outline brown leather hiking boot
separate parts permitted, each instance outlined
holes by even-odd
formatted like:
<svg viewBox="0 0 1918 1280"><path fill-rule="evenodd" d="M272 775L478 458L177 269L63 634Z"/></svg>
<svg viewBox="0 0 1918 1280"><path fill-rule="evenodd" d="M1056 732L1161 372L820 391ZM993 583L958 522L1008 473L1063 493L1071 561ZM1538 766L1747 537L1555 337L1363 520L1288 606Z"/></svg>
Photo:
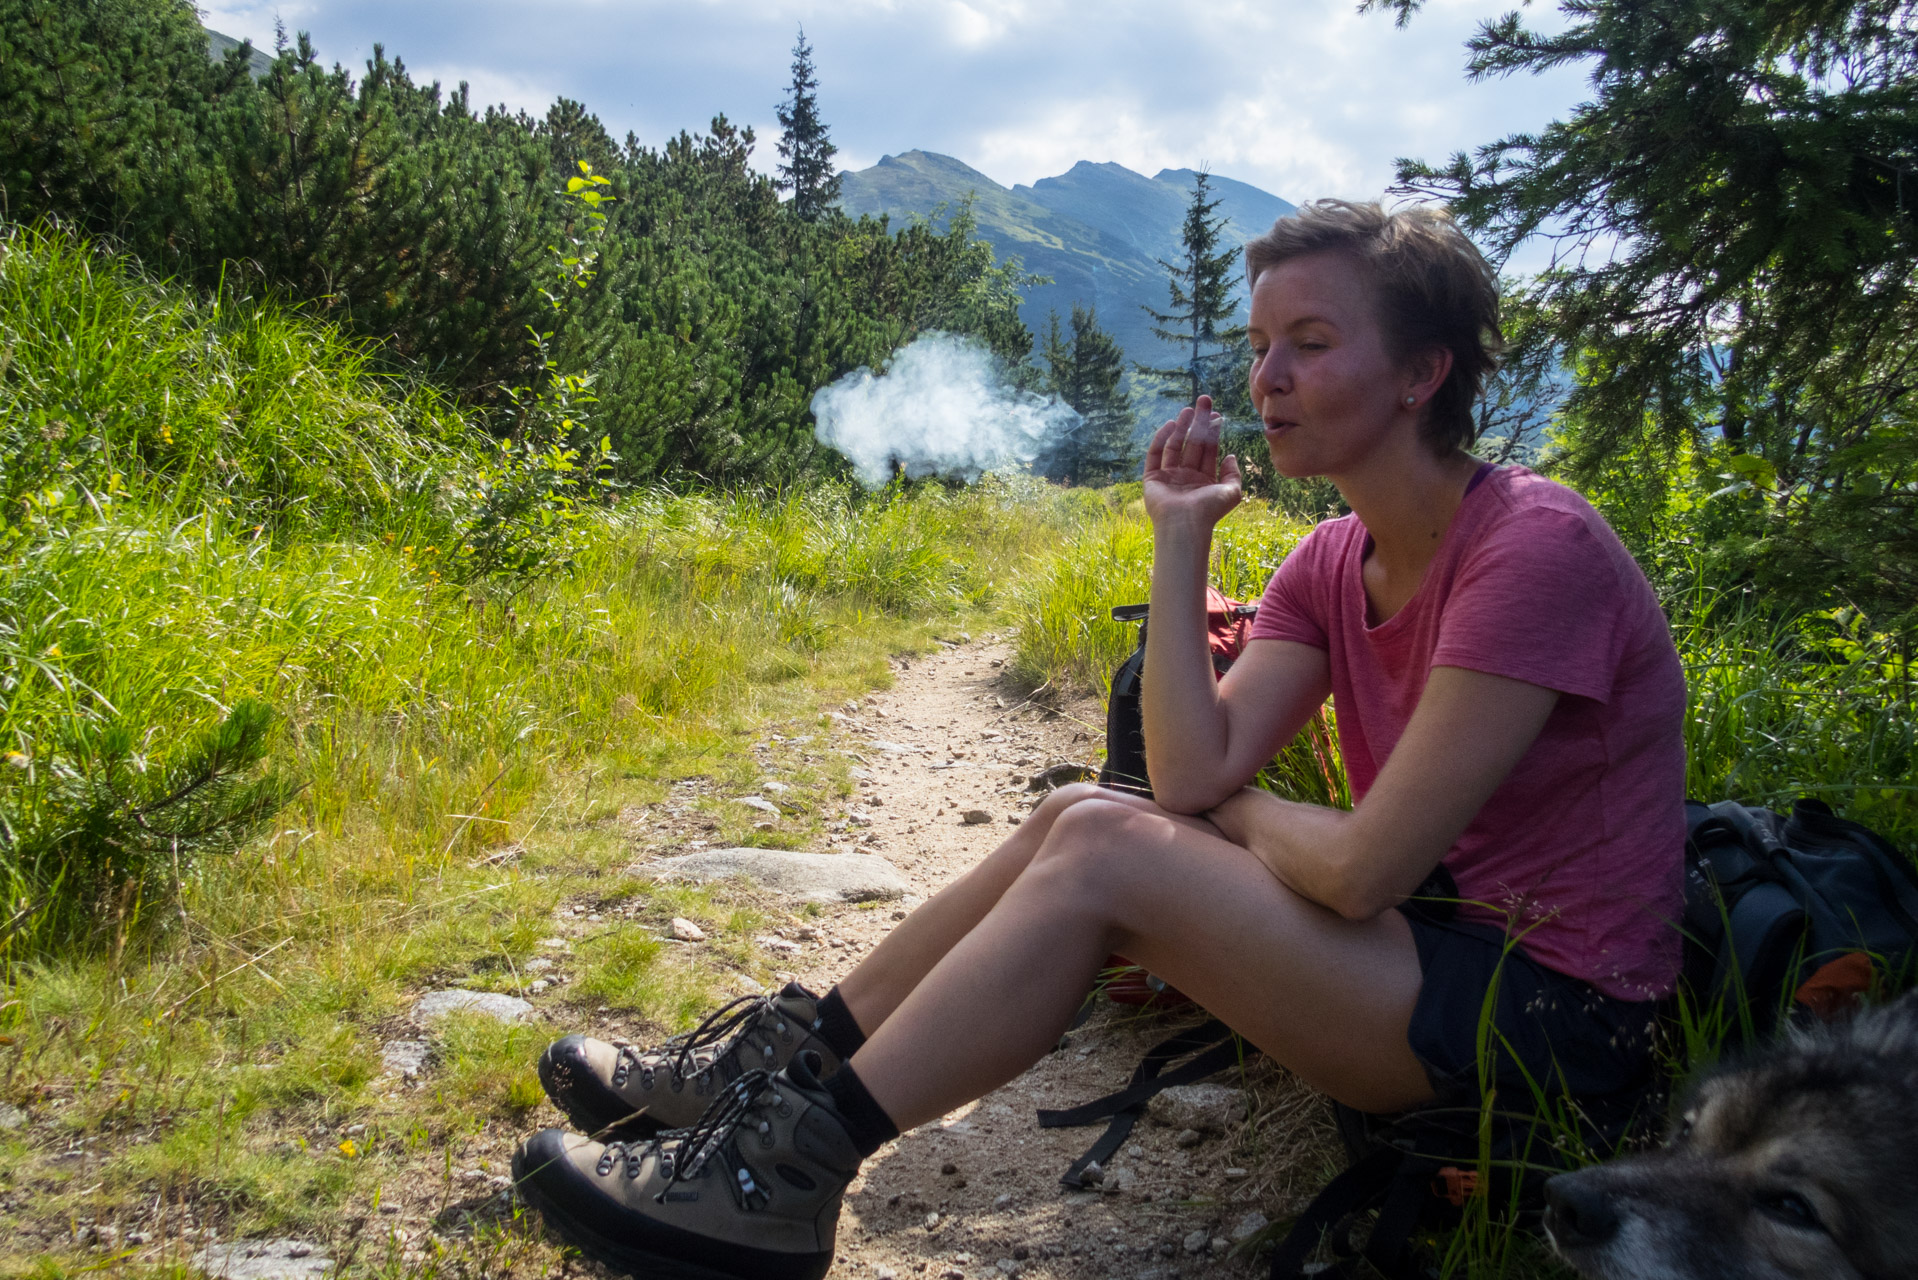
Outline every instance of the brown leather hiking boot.
<svg viewBox="0 0 1918 1280"><path fill-rule="evenodd" d="M858 1169L860 1156L815 1072L823 1065L815 1054L806 1052L777 1074L751 1069L724 1087L697 1124L640 1142L603 1144L553 1128L537 1134L514 1153L513 1174L519 1190L561 1237L588 1256L621 1272L673 1280L821 1280L833 1261L836 1226L844 1189Z"/></svg>
<svg viewBox="0 0 1918 1280"><path fill-rule="evenodd" d="M671 1038L652 1051L572 1034L547 1047L538 1063L538 1074L548 1096L579 1130L597 1138L638 1137L694 1124L725 1086L749 1070L778 1071L803 1049L819 1053L825 1076L837 1069L840 1060L814 1031L817 997L794 982L775 996L747 996L721 1007L690 1032Z"/></svg>

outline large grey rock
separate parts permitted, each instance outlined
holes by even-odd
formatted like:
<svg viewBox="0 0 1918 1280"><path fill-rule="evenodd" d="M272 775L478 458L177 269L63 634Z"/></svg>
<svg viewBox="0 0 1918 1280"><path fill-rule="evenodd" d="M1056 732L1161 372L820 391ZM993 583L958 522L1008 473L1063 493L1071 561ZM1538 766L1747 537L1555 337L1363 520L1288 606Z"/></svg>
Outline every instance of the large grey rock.
<svg viewBox="0 0 1918 1280"><path fill-rule="evenodd" d="M894 865L882 857L854 854L822 854L754 848L711 849L650 864L644 872L664 880L704 883L739 877L750 879L763 887L791 897L817 902L894 900L905 896L911 887Z"/></svg>
<svg viewBox="0 0 1918 1280"><path fill-rule="evenodd" d="M8 1104L0 1104L0 1131L8 1131L22 1128L27 1122L28 1118L26 1113L19 1108Z"/></svg>
<svg viewBox="0 0 1918 1280"><path fill-rule="evenodd" d="M504 1022L515 1022L533 1013L533 1006L523 999L498 993L450 989L428 993L417 1002L411 1012L415 1023L426 1024L454 1013L476 1013Z"/></svg>
<svg viewBox="0 0 1918 1280"><path fill-rule="evenodd" d="M270 1240L248 1240L211 1245L199 1251L192 1260L195 1269L214 1280L317 1280L333 1270L333 1261L319 1246L299 1240L282 1238Z"/></svg>
<svg viewBox="0 0 1918 1280"><path fill-rule="evenodd" d="M1153 1097L1147 1104L1148 1117L1159 1124L1172 1129L1215 1133L1229 1130L1246 1119L1248 1096L1244 1090L1216 1084L1201 1083L1190 1085L1169 1087Z"/></svg>

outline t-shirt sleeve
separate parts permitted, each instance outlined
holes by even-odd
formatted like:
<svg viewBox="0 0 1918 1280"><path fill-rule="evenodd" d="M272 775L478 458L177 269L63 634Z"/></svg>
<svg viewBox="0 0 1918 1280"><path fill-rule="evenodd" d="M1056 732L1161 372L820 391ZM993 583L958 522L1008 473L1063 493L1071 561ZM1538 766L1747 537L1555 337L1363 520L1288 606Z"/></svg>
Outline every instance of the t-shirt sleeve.
<svg viewBox="0 0 1918 1280"><path fill-rule="evenodd" d="M1261 598L1250 636L1252 640L1270 639L1289 640L1327 651L1330 647L1328 632L1321 611L1326 594L1327 539L1316 529L1299 542L1274 572Z"/></svg>
<svg viewBox="0 0 1918 1280"><path fill-rule="evenodd" d="M1615 682L1630 600L1617 568L1597 537L1577 515L1562 510L1521 511L1493 528L1465 558L1446 602L1431 663L1496 674L1602 702L1609 700Z"/></svg>

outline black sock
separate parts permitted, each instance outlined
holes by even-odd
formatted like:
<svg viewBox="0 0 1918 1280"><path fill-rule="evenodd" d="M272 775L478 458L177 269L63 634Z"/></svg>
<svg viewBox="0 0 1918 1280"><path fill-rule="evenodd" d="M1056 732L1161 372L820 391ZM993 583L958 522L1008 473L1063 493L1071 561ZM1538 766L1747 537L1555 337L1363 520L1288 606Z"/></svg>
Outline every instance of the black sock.
<svg viewBox="0 0 1918 1280"><path fill-rule="evenodd" d="M891 1119L872 1097L849 1063L842 1063L838 1070L823 1084L862 1159L869 1157L883 1145L899 1136L899 1130Z"/></svg>
<svg viewBox="0 0 1918 1280"><path fill-rule="evenodd" d="M816 1003L816 1015L813 1029L843 1064L866 1042L866 1034L862 1031L835 985Z"/></svg>

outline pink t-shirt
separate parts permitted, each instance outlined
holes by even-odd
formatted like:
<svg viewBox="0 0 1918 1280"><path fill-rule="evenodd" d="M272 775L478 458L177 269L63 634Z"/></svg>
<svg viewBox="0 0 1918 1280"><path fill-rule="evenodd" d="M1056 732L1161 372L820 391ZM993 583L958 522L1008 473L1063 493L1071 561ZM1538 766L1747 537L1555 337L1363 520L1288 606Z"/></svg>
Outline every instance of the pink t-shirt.
<svg viewBox="0 0 1918 1280"><path fill-rule="evenodd" d="M1463 499L1413 599L1383 624L1371 627L1360 570L1370 539L1355 514L1321 523L1281 564L1264 593L1251 637L1301 642L1327 651L1341 751L1355 802L1365 795L1404 729L1436 664L1486 672L1558 690L1562 695L1537 739L1443 858L1465 901L1458 915L1506 927L1536 961L1618 998L1646 1001L1671 990L1679 966L1684 821L1684 675L1664 616L1641 570L1606 523L1581 496L1522 467L1485 470Z"/></svg>

